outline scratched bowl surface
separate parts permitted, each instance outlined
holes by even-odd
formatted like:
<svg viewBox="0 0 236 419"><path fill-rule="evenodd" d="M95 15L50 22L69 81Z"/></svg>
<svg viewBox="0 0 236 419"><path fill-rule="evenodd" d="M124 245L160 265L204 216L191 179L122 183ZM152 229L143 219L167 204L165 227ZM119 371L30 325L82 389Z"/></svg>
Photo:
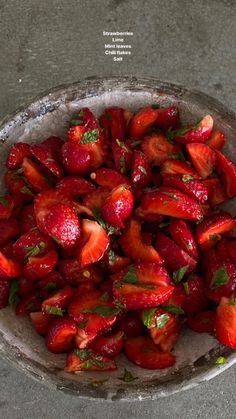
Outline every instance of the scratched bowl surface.
<svg viewBox="0 0 236 419"><path fill-rule="evenodd" d="M106 372L98 373L94 372L73 374L62 372L65 361L65 355L54 355L46 350L43 338L36 334L27 318L16 317L10 307L0 311L0 350L3 357L34 378L50 386L78 396L92 399L123 400L129 401L133 400L154 399L172 394L181 390L190 388L215 376L236 362L236 353L228 348L221 346L211 335L194 333L185 328L174 350L177 357L177 362L172 368L161 370L145 370L128 362L122 354L118 360L118 370L114 372ZM81 107L88 106L98 116L105 107L113 105L124 107L135 112L139 107L158 102L161 106L176 104L180 110L183 122L190 122L195 121L204 114L210 113L214 117L215 128L219 128L226 134L227 142L225 153L236 159L235 139L236 127L236 120L235 115L214 99L204 94L186 89L182 87L152 79L142 79L123 77L103 79L93 78L67 86L59 87L37 100L27 108L10 117L6 118L0 129L0 156L4 173L4 164L7 153L12 144L19 141L24 141L29 143L40 141L48 136L55 135L64 136L66 131L71 114ZM126 384L118 378L122 375L125 367L138 379ZM214 364L213 358L220 355L226 357L226 363L220 366ZM232 199L226 206L234 215L234 203Z"/></svg>

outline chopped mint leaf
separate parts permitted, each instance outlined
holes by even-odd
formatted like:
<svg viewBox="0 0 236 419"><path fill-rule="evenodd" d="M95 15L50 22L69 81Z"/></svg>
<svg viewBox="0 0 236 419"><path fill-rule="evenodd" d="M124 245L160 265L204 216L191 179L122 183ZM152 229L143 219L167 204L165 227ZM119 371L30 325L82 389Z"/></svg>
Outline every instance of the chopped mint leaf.
<svg viewBox="0 0 236 419"><path fill-rule="evenodd" d="M223 266L214 272L212 281L210 287L212 289L218 288L219 286L227 284L229 279L228 276L227 270Z"/></svg>
<svg viewBox="0 0 236 419"><path fill-rule="evenodd" d="M81 136L81 138L79 142L81 144L85 144L89 143L94 142L97 140L98 134L98 129L93 129L95 130L91 130L84 132Z"/></svg>
<svg viewBox="0 0 236 419"><path fill-rule="evenodd" d="M95 313L105 317L108 316L114 315L119 313L120 312L119 308L115 307L113 307L105 305L99 305L89 309L83 309L82 312L85 313Z"/></svg>
<svg viewBox="0 0 236 419"><path fill-rule="evenodd" d="M44 287L43 289L46 291L51 292L51 291L55 291L57 289L57 285L56 284L52 282L48 282Z"/></svg>
<svg viewBox="0 0 236 419"><path fill-rule="evenodd" d="M147 176L147 172L145 168L141 165L139 165L138 168L141 172Z"/></svg>
<svg viewBox="0 0 236 419"><path fill-rule="evenodd" d="M167 139L172 142L174 137L174 132L172 128L170 127L166 132L165 134Z"/></svg>
<svg viewBox="0 0 236 419"><path fill-rule="evenodd" d="M26 252L25 258L28 258L36 256L41 252L41 250L45 248L46 244L45 242L41 241L36 245L30 246L26 246L27 254Z"/></svg>
<svg viewBox="0 0 236 419"><path fill-rule="evenodd" d="M184 128L181 128L175 131L175 137L184 135L192 129L193 128L186 127L182 127Z"/></svg>
<svg viewBox="0 0 236 419"><path fill-rule="evenodd" d="M229 300L229 304L232 305L236 305L236 301L234 295L232 294Z"/></svg>
<svg viewBox="0 0 236 419"><path fill-rule="evenodd" d="M2 196L0 196L0 205L1 203L4 207L8 206L9 202L8 203L7 199Z"/></svg>
<svg viewBox="0 0 236 419"><path fill-rule="evenodd" d="M164 313L156 317L156 327L159 328L163 328L167 322L168 322L170 318L168 314L166 313Z"/></svg>
<svg viewBox="0 0 236 419"><path fill-rule="evenodd" d="M124 371L124 372L123 376L119 377L118 378L118 379L123 381L127 383L131 382L137 379L138 379L138 377L134 377L132 373L125 368Z"/></svg>
<svg viewBox="0 0 236 419"><path fill-rule="evenodd" d="M110 264L113 265L115 261L115 254L113 250L109 250L108 255L108 259Z"/></svg>
<svg viewBox="0 0 236 419"><path fill-rule="evenodd" d="M78 327L79 329L83 329L86 325L88 321L88 319L85 320L78 323Z"/></svg>
<svg viewBox="0 0 236 419"><path fill-rule="evenodd" d="M184 282L183 285L186 295L189 295L189 291L190 293L189 288L188 282Z"/></svg>
<svg viewBox="0 0 236 419"><path fill-rule="evenodd" d="M126 282L136 284L138 281L137 275L136 274L134 265L130 265L128 268L127 272L123 275L122 280Z"/></svg>
<svg viewBox="0 0 236 419"><path fill-rule="evenodd" d="M13 279L11 283L9 293L8 304L13 308L14 308L19 300L19 298L17 294L19 286L18 287L18 283L16 279Z"/></svg>
<svg viewBox="0 0 236 419"><path fill-rule="evenodd" d="M56 237L55 236L51 236L54 241L59 245L61 245L61 241Z"/></svg>
<svg viewBox="0 0 236 419"><path fill-rule="evenodd" d="M105 112L105 119L106 117L107 121L111 121L112 119L112 118L109 112Z"/></svg>
<svg viewBox="0 0 236 419"><path fill-rule="evenodd" d="M101 301L107 302L109 299L109 294L106 292L104 292L99 298L100 302Z"/></svg>
<svg viewBox="0 0 236 419"><path fill-rule="evenodd" d="M179 198L175 193L165 192L162 191L162 194L164 194L176 200L179 200Z"/></svg>
<svg viewBox="0 0 236 419"><path fill-rule="evenodd" d="M89 356L90 358L91 352L91 351L87 349L76 349L78 348L74 349L74 351L75 355L79 356L82 361L88 358Z"/></svg>
<svg viewBox="0 0 236 419"><path fill-rule="evenodd" d="M64 310L62 308L54 306L44 305L44 310L45 310L47 314L51 314L60 316L64 316L63 315Z"/></svg>
<svg viewBox="0 0 236 419"><path fill-rule="evenodd" d="M163 222L158 225L159 228L163 228L169 225L171 223L167 222Z"/></svg>
<svg viewBox="0 0 236 419"><path fill-rule="evenodd" d="M174 304L170 304L163 306L164 309L169 312L173 314L180 315L184 314L184 310L180 307Z"/></svg>
<svg viewBox="0 0 236 419"><path fill-rule="evenodd" d="M189 266L187 265L185 265L173 272L173 279L175 283L179 283L182 279L187 271Z"/></svg>
<svg viewBox="0 0 236 419"><path fill-rule="evenodd" d="M160 105L158 104L153 104L151 105L152 109L156 110L154 109L159 109L160 107Z"/></svg>
<svg viewBox="0 0 236 419"><path fill-rule="evenodd" d="M225 357L221 356L219 357L217 357L214 359L214 363L217 364L224 364L226 361Z"/></svg>
<svg viewBox="0 0 236 419"><path fill-rule="evenodd" d="M210 240L215 241L216 241L221 237L217 234L213 234L209 236Z"/></svg>
<svg viewBox="0 0 236 419"><path fill-rule="evenodd" d="M155 308L149 308L151 309L146 309L143 311L142 318L143 323L146 327L150 328L155 327L155 324L153 324L154 318L154 317L156 310Z"/></svg>

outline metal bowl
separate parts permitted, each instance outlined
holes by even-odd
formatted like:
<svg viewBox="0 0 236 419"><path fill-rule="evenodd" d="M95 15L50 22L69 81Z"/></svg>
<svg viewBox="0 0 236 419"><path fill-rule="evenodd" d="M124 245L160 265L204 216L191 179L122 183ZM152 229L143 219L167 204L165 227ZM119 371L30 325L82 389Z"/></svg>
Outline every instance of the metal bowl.
<svg viewBox="0 0 236 419"><path fill-rule="evenodd" d="M114 372L105 372L99 373L93 372L73 374L64 373L62 369L65 361L65 355L54 355L46 350L43 338L35 333L28 318L16 317L10 307L0 311L0 351L3 357L34 378L50 386L71 394L92 399L125 400L129 401L133 400L154 399L172 394L182 390L191 388L202 382L210 379L229 367L236 362L236 353L228 348L221 346L211 335L194 333L187 329L184 329L174 351L177 357L177 363L171 368L163 370L145 370L128 362L122 354L118 360L118 370ZM10 146L16 141L37 142L51 135L65 135L67 123L72 113L82 106L89 106L98 116L105 107L113 105L121 106L136 111L139 107L158 102L162 105L175 104L179 107L183 122L191 122L210 112L214 119L215 127L220 129L226 134L227 142L225 153L236 159L236 153L234 145L236 128L236 120L235 115L214 99L202 93L191 91L179 86L153 79L144 79L132 77L113 78L92 78L67 86L59 87L37 100L25 109L6 119L3 123L0 130L0 154L3 169L5 159ZM129 383L125 383L118 378L123 374L125 366L137 379ZM220 366L213 363L214 356L222 356L226 357L226 363ZM232 199L227 205L227 209L233 211L234 203Z"/></svg>

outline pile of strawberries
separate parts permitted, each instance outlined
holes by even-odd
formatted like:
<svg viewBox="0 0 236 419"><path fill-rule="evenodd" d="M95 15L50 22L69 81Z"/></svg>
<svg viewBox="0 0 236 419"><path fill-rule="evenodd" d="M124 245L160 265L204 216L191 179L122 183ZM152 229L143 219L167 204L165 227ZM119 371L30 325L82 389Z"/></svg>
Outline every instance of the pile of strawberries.
<svg viewBox="0 0 236 419"><path fill-rule="evenodd" d="M218 205L236 195L236 165L220 151L225 141L224 133L213 130L213 119L209 114L194 125L181 128L178 108L174 106L163 108L153 104L133 114L121 108L115 107L106 108L98 121L88 108L81 109L71 119L66 141L56 137L49 137L40 143L31 145L20 142L11 147L6 162L7 169L4 178L8 191L0 200L0 309L9 304L14 306L17 315L28 315L36 332L45 337L46 346L52 353L67 353L66 372L96 370L100 371L117 369L114 358L123 350L130 361L144 368L157 369L171 366L176 362L172 350L184 323L197 332L213 332L221 343L236 349L236 221L231 215L219 209Z"/></svg>

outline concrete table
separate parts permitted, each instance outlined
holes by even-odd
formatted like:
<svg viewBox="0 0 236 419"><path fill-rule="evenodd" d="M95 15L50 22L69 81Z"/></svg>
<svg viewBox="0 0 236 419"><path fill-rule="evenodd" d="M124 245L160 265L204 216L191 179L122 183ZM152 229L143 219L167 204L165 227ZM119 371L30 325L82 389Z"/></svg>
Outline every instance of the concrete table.
<svg viewBox="0 0 236 419"><path fill-rule="evenodd" d="M196 88L214 96L236 111L235 89L236 85L235 73L236 61L236 3L232 0L191 0L164 0L40 0L0 0L0 118L31 101L35 96L57 85L96 75L100 76L119 75L149 76L183 84L190 88ZM3 359L0 363L0 417L4 419L42 418L46 419L87 418L160 418L234 418L236 399L234 386L236 373L236 366L211 381L192 390L153 402L112 403L82 400L57 392L51 391L12 368ZM122 61L113 61L112 55L105 55L105 44L109 39L103 36L103 31L133 31L133 36L124 40L131 45L132 56L124 56Z"/></svg>

